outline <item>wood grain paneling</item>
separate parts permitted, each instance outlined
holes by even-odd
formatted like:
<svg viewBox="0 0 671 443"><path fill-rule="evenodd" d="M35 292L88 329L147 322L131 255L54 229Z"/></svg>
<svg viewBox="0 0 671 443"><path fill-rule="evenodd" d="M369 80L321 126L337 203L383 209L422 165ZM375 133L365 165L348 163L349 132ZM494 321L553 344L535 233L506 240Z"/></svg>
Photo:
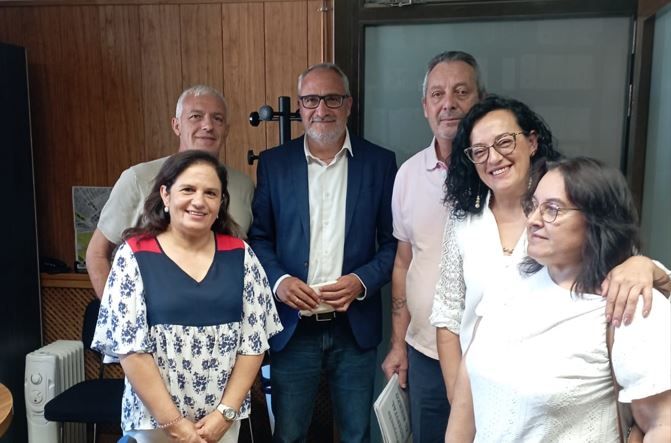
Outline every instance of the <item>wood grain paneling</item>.
<svg viewBox="0 0 671 443"><path fill-rule="evenodd" d="M107 170L104 143L105 128L103 115L101 77L101 59L99 43L99 28L97 7L56 7L46 20L54 31L48 32L46 62L50 69L48 77L48 107L53 112L49 124L48 144L34 147L37 169L38 221L40 225L40 232L73 255L75 249L71 190L73 185L90 185L97 175L106 175ZM52 255L46 252L41 250L42 255ZM49 218L41 217L47 213Z"/></svg>
<svg viewBox="0 0 671 443"><path fill-rule="evenodd" d="M66 93L60 93L59 100L63 114L57 123L59 131L63 130L68 143L59 151L49 150L48 155L53 158L65 155L67 164L79 164L88 166L75 168L74 185L88 185L95 181L99 167L106 176L106 157L103 153L105 134L109 129L105 128L102 84L100 80L102 76L101 61L99 16L97 7L59 7L61 51L62 61L68 61L59 64L60 77L59 86ZM54 178L64 187L64 194L59 201L63 208L70 206L71 215L71 191L66 180L61 180L62 171L57 171Z"/></svg>
<svg viewBox="0 0 671 443"><path fill-rule="evenodd" d="M307 55L307 2L301 3L295 2L265 3L265 42L266 52L265 56L266 94L266 102L277 111L277 96L287 96L291 97L292 110L296 108L296 81L299 74L308 66ZM279 141L277 124L266 124L268 148L277 145ZM293 139L302 133L302 124L293 122L291 130Z"/></svg>
<svg viewBox="0 0 671 443"><path fill-rule="evenodd" d="M144 149L144 126L142 78L140 43L140 31L139 10L137 6L106 6L99 9L101 31L100 42L102 57L102 74L105 148L101 153L105 158L107 174L94 177L91 184L105 186L111 184L128 165L137 163L146 159Z"/></svg>
<svg viewBox="0 0 671 443"><path fill-rule="evenodd" d="M154 159L174 153L179 143L170 126L171 119L174 115L176 102L182 89L181 38L179 5L152 5L150 6L140 6L140 24L142 63L142 77L145 153L145 160Z"/></svg>
<svg viewBox="0 0 671 443"><path fill-rule="evenodd" d="M36 79L42 88L42 94L36 101L31 87L31 113L38 112L32 119L34 131L42 132L41 144L33 144L34 165L38 228L38 239L40 255L51 255L49 251L61 249L63 253L68 245L73 250L73 232L71 220L71 205L67 198L67 186L64 181L72 179L76 171L65 172L61 165L66 164L73 165L69 147L70 142L66 129L68 116L71 111L66 104L65 94L58 92L67 90L66 76L62 61L63 57L60 35L61 35L60 8L53 7L36 11L35 29L40 29L37 53L32 60L31 48L28 48L28 56L31 61L29 69L35 65L45 65L40 77ZM67 260L71 265L74 260ZM79 124L72 120L71 124Z"/></svg>
<svg viewBox="0 0 671 443"><path fill-rule="evenodd" d="M322 41L323 26L322 22L324 17L323 16L331 12L329 11L323 11L323 0L312 0L307 2L306 7L307 30L306 34L307 48L307 62L308 66L325 61Z"/></svg>
<svg viewBox="0 0 671 443"><path fill-rule="evenodd" d="M226 147L226 162L232 167L255 177L255 167L249 166L246 160L246 151L252 149L257 153L267 146L264 126L252 127L248 120L249 114L265 103L265 57L264 34L264 9L262 4L237 4L233 5L223 5L222 14L222 27L227 31L223 35L224 81L224 91L229 107L231 126Z"/></svg>
<svg viewBox="0 0 671 443"><path fill-rule="evenodd" d="M1 3L11 6L41 6L68 5L72 6L77 5L95 5L99 6L108 5L147 5L170 4L211 4L215 3L220 4L255 3L281 2L294 1L305 1L303 0L1 0Z"/></svg>
<svg viewBox="0 0 671 443"><path fill-rule="evenodd" d="M250 112L267 103L276 108L278 95L290 95L295 110L295 84L298 74L309 64L321 61L321 0L202 1L156 0L93 1L63 0L35 1L1 2L0 9L0 40L27 48L28 54L40 255L56 257L71 265L74 261L74 240L71 197L72 185L113 185L122 170L134 164L171 154L177 149L178 141L170 126L176 101L183 87L195 83L207 83L224 91L231 109L231 130L222 159L235 168L254 176L254 168L247 166L246 151L251 148L257 152L278 142L277 123L265 123L254 129L247 121ZM294 124L292 130L294 137L303 131L301 124Z"/></svg>
<svg viewBox="0 0 671 443"><path fill-rule="evenodd" d="M182 77L182 87L185 88L195 84L206 84L223 91L222 29L221 12L221 5L217 4L210 5L180 5Z"/></svg>

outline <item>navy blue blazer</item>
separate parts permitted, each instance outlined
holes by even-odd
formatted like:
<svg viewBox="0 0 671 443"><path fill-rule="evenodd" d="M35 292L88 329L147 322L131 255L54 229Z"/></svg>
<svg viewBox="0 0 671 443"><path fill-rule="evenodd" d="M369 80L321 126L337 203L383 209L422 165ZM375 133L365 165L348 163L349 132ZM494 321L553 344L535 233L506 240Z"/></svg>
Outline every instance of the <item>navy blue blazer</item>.
<svg viewBox="0 0 671 443"><path fill-rule="evenodd" d="M356 273L366 286L367 294L364 300L354 300L348 308L347 316L356 341L361 348L368 349L377 346L381 340L382 314L380 288L390 280L396 249L396 240L392 234L391 196L397 167L394 153L350 134L353 155L349 155L346 201L346 219L344 253L342 274ZM283 145L261 152L257 168L257 185L252 206L254 219L249 232L249 243L265 269L271 288L285 273L307 281L310 249L309 195L307 167L302 136ZM298 312L276 298L277 309L285 330L270 339L271 351L282 350L293 334L299 319Z"/></svg>

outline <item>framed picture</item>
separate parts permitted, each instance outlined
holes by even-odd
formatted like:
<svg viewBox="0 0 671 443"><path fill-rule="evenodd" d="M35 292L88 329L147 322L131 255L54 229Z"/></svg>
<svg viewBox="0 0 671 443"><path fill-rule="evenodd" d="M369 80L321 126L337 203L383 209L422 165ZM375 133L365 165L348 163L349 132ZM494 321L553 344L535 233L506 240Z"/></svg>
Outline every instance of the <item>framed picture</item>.
<svg viewBox="0 0 671 443"><path fill-rule="evenodd" d="M101 211L108 199L112 188L108 187L80 186L72 186L73 213L75 237L75 272L86 272L85 254L91 237L97 226Z"/></svg>

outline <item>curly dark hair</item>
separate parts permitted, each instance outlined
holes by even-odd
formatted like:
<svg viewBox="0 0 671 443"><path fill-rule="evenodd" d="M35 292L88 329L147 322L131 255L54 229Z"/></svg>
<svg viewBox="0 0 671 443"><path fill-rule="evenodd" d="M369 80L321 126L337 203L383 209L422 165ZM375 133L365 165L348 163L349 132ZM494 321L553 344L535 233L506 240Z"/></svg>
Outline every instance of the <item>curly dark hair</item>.
<svg viewBox="0 0 671 443"><path fill-rule="evenodd" d="M191 166L197 164L207 164L213 167L216 171L222 187L222 199L217 218L210 229L216 233L239 236L241 230L228 213L230 198L227 187L228 175L226 170L217 159L207 152L198 150L188 150L174 154L167 159L159 171L154 181L151 192L145 201L143 215L137 225L124 231L123 236L124 240L135 236L152 237L166 231L170 223L170 215L164 212L164 204L160 194L161 187L165 185L168 191L183 172Z"/></svg>
<svg viewBox="0 0 671 443"><path fill-rule="evenodd" d="M496 95L489 95L471 109L461 122L453 143L445 185L446 193L444 199L445 203L452 206L453 214L458 218L463 218L468 214L479 214L484 209L475 207L476 196L480 195L480 200L484 202L490 190L481 180L473 163L469 160L464 151L471 145L470 136L473 128L478 121L490 112L497 110L506 110L512 113L521 129L527 135L533 131L537 135L538 145L537 149L531 161L532 190L539 179L539 170L546 160L558 159L561 155L553 148L553 137L549 128L542 118L533 111L525 104L516 100Z"/></svg>
<svg viewBox="0 0 671 443"><path fill-rule="evenodd" d="M558 170L563 179L566 192L571 204L580 210L586 221L585 241L582 248L582 268L571 288L575 294L596 293L610 270L632 256L639 247L639 231L637 210L626 180L619 170L606 166L597 160L585 157L569 158L547 163L547 171ZM520 265L521 273L534 274L543 266L528 256ZM526 198L531 198L531 192Z"/></svg>

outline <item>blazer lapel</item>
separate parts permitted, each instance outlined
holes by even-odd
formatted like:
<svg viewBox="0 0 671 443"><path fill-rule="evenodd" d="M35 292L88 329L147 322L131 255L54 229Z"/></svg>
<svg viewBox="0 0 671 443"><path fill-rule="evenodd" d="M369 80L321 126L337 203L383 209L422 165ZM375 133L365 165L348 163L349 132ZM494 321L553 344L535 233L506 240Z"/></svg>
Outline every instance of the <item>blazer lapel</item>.
<svg viewBox="0 0 671 443"><path fill-rule="evenodd" d="M353 155L348 158L347 186L346 201L346 215L345 238L346 239L353 221L355 209L359 198L362 179L362 170L363 164L362 157L362 153L355 150L353 144L352 149Z"/></svg>
<svg viewBox="0 0 671 443"><path fill-rule="evenodd" d="M309 208L309 194L308 183L307 164L304 153L303 146L303 139L301 136L299 144L298 142L293 150L290 165L292 172L292 192L285 198L296 199L296 206L299 212L299 218L306 240L309 244L310 235Z"/></svg>

